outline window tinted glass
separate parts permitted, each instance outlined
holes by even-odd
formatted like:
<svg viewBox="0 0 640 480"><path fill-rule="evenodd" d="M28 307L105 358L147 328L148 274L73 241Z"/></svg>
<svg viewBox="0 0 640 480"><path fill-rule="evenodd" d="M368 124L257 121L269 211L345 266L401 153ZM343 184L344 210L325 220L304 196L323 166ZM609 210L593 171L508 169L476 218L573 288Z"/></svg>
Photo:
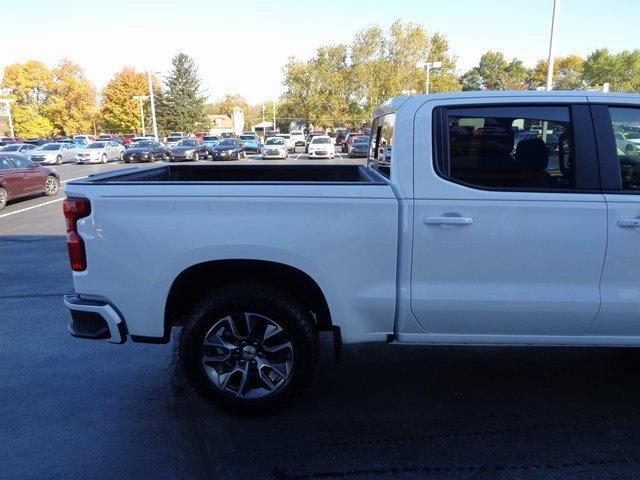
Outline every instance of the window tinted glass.
<svg viewBox="0 0 640 480"><path fill-rule="evenodd" d="M0 157L0 170L7 170L13 168L9 161L6 157Z"/></svg>
<svg viewBox="0 0 640 480"><path fill-rule="evenodd" d="M448 109L448 158L439 159L439 172L446 177L474 186L510 189L574 189L574 162L572 157L570 116L568 107L513 106L515 107L466 108Z"/></svg>
<svg viewBox="0 0 640 480"><path fill-rule="evenodd" d="M610 108L610 113L613 127L617 153L620 166L622 185L623 190L640 190L640 109L636 108Z"/></svg>
<svg viewBox="0 0 640 480"><path fill-rule="evenodd" d="M12 162L15 166L15 168L29 168L32 164L32 162L25 158L17 155L14 155L10 157Z"/></svg>

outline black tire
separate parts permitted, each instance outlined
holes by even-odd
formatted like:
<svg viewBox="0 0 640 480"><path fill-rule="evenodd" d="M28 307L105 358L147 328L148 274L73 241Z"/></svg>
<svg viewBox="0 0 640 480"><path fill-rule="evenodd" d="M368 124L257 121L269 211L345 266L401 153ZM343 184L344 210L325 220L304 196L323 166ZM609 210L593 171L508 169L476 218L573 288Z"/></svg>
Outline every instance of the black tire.
<svg viewBox="0 0 640 480"><path fill-rule="evenodd" d="M191 385L200 396L222 410L242 415L261 415L271 413L284 407L301 394L311 381L314 375L318 358L318 333L312 317L290 295L266 285L249 283L230 285L214 290L199 301L184 323L180 337L179 346L180 365ZM217 386L209 377L202 362L204 351L203 342L213 326L226 317L243 312L249 312L275 319L283 329L281 333L292 346L291 352L292 362L290 374L286 381L272 392L258 398L239 397L231 391Z"/></svg>
<svg viewBox="0 0 640 480"><path fill-rule="evenodd" d="M62 158L59 154L56 158L56 163L57 165L61 165L62 163Z"/></svg>
<svg viewBox="0 0 640 480"><path fill-rule="evenodd" d="M0 211L4 209L6 207L7 199L7 194L5 189L1 187L0 188Z"/></svg>

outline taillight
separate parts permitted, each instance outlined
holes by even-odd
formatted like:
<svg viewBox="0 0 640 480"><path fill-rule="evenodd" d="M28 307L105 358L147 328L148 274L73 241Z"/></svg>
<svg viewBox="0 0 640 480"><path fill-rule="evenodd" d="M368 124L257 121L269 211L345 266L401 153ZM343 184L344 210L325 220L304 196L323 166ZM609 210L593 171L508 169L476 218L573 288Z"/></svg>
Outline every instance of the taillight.
<svg viewBox="0 0 640 480"><path fill-rule="evenodd" d="M85 198L67 197L63 203L63 210L66 221L67 239L67 244L70 262L72 270L77 271L84 271L86 268L86 259L84 243L77 231L77 221L82 218L88 216L91 212L91 205L89 200Z"/></svg>

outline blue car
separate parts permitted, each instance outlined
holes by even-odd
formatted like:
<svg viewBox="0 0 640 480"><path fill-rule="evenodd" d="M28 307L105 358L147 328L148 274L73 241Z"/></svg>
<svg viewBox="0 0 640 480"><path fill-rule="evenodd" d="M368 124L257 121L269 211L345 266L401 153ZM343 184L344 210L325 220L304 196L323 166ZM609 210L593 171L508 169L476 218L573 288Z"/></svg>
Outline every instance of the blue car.
<svg viewBox="0 0 640 480"><path fill-rule="evenodd" d="M242 135L240 139L245 151L245 152L260 153L262 146L260 142L258 141L256 137L247 138L243 138Z"/></svg>

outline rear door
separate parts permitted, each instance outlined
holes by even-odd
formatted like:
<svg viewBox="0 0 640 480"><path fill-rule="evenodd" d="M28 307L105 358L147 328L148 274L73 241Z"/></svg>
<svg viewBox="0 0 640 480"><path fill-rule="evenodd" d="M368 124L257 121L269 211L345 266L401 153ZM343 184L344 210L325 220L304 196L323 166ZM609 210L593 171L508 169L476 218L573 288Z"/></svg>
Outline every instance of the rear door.
<svg viewBox="0 0 640 480"><path fill-rule="evenodd" d="M434 134L437 148L423 153L416 144L414 231L411 292L413 314L427 332L439 334L488 336L499 335L557 336L582 334L595 320L600 303L599 284L606 248L606 207L600 190L594 135L586 99L568 97L566 104L557 96L550 105L537 101L522 103L502 97L493 104L455 104L434 110L427 103L419 113L416 129L420 124L420 118L433 118L436 129L421 135Z"/></svg>
<svg viewBox="0 0 640 480"><path fill-rule="evenodd" d="M592 107L597 136L603 187L608 208L608 248L602 278L602 305L597 319L588 333L594 335L621 336L640 336L640 150L631 146L640 129L640 105L611 105L599 104Z"/></svg>

